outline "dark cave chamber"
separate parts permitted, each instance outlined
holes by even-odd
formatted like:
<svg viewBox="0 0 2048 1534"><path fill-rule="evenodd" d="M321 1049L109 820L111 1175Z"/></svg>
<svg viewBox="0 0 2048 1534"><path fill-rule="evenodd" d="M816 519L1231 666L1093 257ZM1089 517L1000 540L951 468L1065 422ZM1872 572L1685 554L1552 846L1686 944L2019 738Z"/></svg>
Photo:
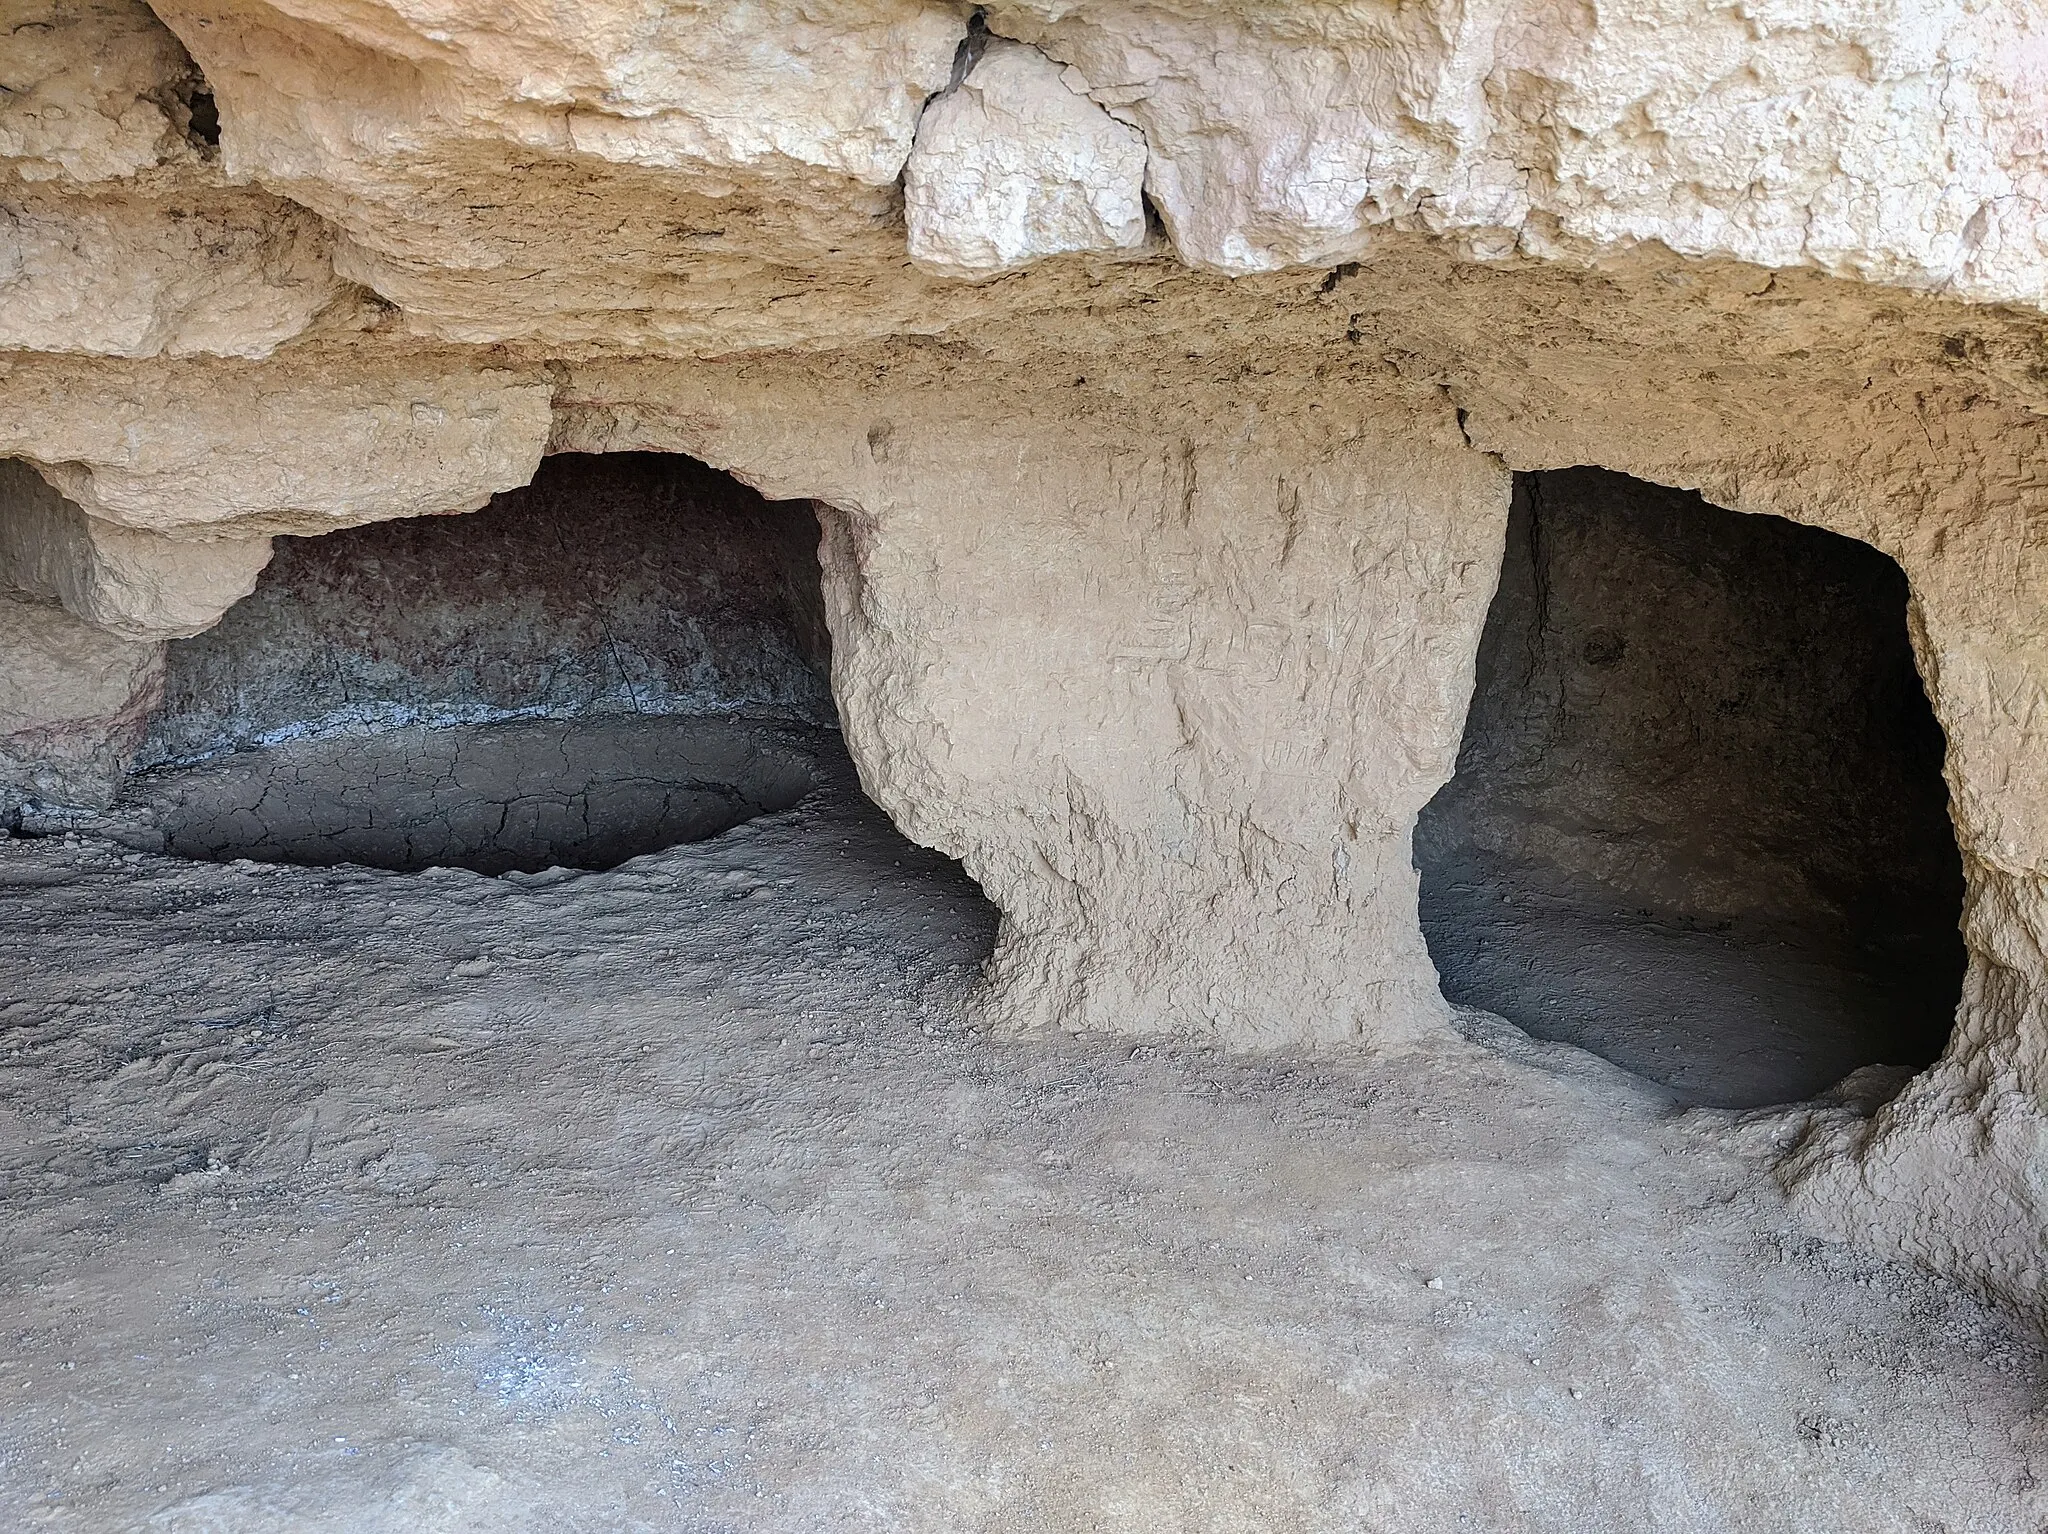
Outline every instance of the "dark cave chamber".
<svg viewBox="0 0 2048 1534"><path fill-rule="evenodd" d="M1945 744L1912 659L1904 572L1875 548L1811 526L1717 509L1696 496L1591 468L1517 476L1502 576L1481 641L1476 687L1454 777L1423 812L1414 838L1424 932L1450 1001L1498 1013L1536 1037L1584 1046L1695 1104L1741 1107L1807 1099L1863 1067L1891 1067L1880 1088L1935 1059L1951 1027L1966 959L1958 928L1964 882L1941 773Z"/></svg>
<svg viewBox="0 0 2048 1534"><path fill-rule="evenodd" d="M625 454L547 458L532 483L472 514L377 523L316 538L281 538L256 591L206 634L171 645L166 697L120 807L168 853L198 858L365 865L404 871L447 865L488 873L606 867L794 805L826 774L850 772L832 704L813 507L767 501L728 476L677 455Z"/></svg>

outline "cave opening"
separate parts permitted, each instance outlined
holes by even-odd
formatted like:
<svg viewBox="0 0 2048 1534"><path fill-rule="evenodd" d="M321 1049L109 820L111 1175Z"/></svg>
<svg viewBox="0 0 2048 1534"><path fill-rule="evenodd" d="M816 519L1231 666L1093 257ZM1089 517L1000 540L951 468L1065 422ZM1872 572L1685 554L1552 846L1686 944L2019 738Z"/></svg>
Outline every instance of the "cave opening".
<svg viewBox="0 0 2048 1534"><path fill-rule="evenodd" d="M281 539L255 591L205 634L170 645L165 696L117 809L124 840L187 858L376 867L408 873L441 865L490 874L605 868L793 806L826 780L852 783L831 694L814 509L808 502L770 502L726 475L676 454L563 455L546 458L532 483L471 514L375 523L318 537Z"/></svg>
<svg viewBox="0 0 2048 1534"><path fill-rule="evenodd" d="M1474 694L1454 776L1422 813L1414 840L1424 932L1448 1000L1498 1014L1533 1036L1582 1046L1700 1106L1745 1107L1809 1099L1851 1075L1879 1095L1940 1055L1954 1017L1966 959L1959 926L1964 881L1942 773L1945 742L1913 661L1905 573L1875 548L1815 527L1712 507L1699 497L1600 469L1517 475L1501 580L1482 635Z"/></svg>

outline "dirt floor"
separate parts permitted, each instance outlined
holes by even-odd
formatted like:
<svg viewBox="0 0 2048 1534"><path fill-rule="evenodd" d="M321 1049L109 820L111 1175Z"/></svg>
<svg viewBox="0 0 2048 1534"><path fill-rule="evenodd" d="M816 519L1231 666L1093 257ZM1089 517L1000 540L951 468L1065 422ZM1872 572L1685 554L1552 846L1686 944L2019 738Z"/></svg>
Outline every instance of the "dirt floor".
<svg viewBox="0 0 2048 1534"><path fill-rule="evenodd" d="M0 841L0 894L12 939L0 966L0 1151L9 1234L0 1257L0 1528L73 1531L1108 1530L2034 1531L2048 1525L2048 1371L2032 1334L1935 1281L1803 1237L1761 1171L1798 1117L1688 1111L1594 1057L1468 1017L1476 1041L1402 1058L1237 1056L1134 1040L988 1041L960 1020L992 923L975 890L837 783L796 808L602 874L482 875L185 863L86 840Z"/></svg>
<svg viewBox="0 0 2048 1534"><path fill-rule="evenodd" d="M1939 1050L1925 1042L1922 1021L1940 1002L1927 994L1950 986L1942 959L1862 950L1821 933L1755 923L1696 926L1668 917L1618 911L1573 893L1557 895L1507 873L1490 879L1438 880L1423 902L1423 922L1448 998L1493 1011L1538 1038L1578 1045L1670 1090L1676 1104L1750 1108L1814 1098L1854 1071L1885 1067L1900 1084Z"/></svg>
<svg viewBox="0 0 2048 1534"><path fill-rule="evenodd" d="M128 847L225 862L236 856L325 867L350 861L409 873L447 865L491 874L562 867L602 869L679 842L703 839L770 810L788 809L813 788L816 757L846 758L838 732L740 716L628 715L570 720L540 718L307 739L230 753L193 767L132 777L104 828Z"/></svg>

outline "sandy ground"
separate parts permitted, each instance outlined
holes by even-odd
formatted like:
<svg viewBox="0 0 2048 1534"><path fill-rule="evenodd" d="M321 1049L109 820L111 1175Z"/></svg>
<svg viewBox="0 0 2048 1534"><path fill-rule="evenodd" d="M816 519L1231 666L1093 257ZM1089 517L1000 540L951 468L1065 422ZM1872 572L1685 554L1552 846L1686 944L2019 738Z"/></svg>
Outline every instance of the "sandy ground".
<svg viewBox="0 0 2048 1534"><path fill-rule="evenodd" d="M0 1303L0 1528L103 1531L654 1530L2033 1531L2048 1526L2042 1354L2030 1333L1937 1283L1801 1236L1759 1169L1794 1121L1690 1111L1571 1049L1523 1044L1514 1059L1463 1041L1407 1058L1236 1057L1135 1040L988 1042L958 1020L990 923L971 888L839 790L787 813L602 874L487 877L184 864L87 842L0 842L7 947L0 1000L0 1138L8 1225Z"/></svg>
<svg viewBox="0 0 2048 1534"><path fill-rule="evenodd" d="M767 812L790 808L815 786L818 757L847 762L838 731L726 714L507 719L484 723L307 738L224 755L192 768L132 776L103 828L131 848L222 861L238 856L321 867L353 862L403 872L451 865L490 874L558 868L603 869L677 843L704 839Z"/></svg>
<svg viewBox="0 0 2048 1534"><path fill-rule="evenodd" d="M1757 923L1726 931L1616 911L1592 898L1549 895L1510 876L1449 884L1424 896L1423 921L1448 997L1476 1008L1490 1008L1538 1038L1578 1045L1668 1088L1683 1104L1749 1108L1813 1098L1858 1069L1891 1065L1901 1079L1938 1056L1941 1044L1927 1037L1926 1018L1953 1018L1961 978L1926 960L1904 975L1895 956L1860 954L1813 934Z"/></svg>

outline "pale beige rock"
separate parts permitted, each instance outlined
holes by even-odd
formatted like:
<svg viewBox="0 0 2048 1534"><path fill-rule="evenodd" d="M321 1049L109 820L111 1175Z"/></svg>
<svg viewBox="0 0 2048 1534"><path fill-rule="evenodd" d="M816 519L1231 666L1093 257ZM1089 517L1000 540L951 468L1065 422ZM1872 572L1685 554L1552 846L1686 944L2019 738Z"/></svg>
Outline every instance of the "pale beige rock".
<svg viewBox="0 0 2048 1534"><path fill-rule="evenodd" d="M1152 149L1148 185L1184 258L1234 274L1356 257L1380 226L1451 235L1483 254L1589 257L1649 241L1689 255L1797 266L1942 292L2036 304L2048 288L2048 166L2041 123L2048 112L2048 28L2029 0L1906 0L1729 7L1698 0L1659 0L1618 10L1519 0L1364 8L1150 6L1115 0L1016 0L990 7L990 25L1081 67L1099 100L1143 129Z"/></svg>
<svg viewBox="0 0 2048 1534"><path fill-rule="evenodd" d="M122 640L86 624L58 606L0 596L0 705L0 809L11 809L28 800L64 805L102 806L110 801L137 746L162 688L163 646Z"/></svg>
<svg viewBox="0 0 2048 1534"><path fill-rule="evenodd" d="M91 517L64 499L24 462L0 460L0 583L29 598L58 601L74 615L119 638L142 641L187 637L207 629L235 602L248 595L270 557L270 538L229 538L184 541L123 527Z"/></svg>
<svg viewBox="0 0 2048 1534"><path fill-rule="evenodd" d="M1053 458L990 431L962 454L957 434L905 422L889 436L896 462L836 525L825 556L838 698L865 787L914 835L959 857L1007 915L989 1010L1008 1025L1206 1033L1243 1043L1355 1039L1386 1047L1442 1025L1433 969L1415 934L1416 879L1407 848L1416 813L1452 771L1476 639L1494 579L1486 559L1506 516L1507 479L1425 414L1392 411L1333 452L1289 442L1074 442ZM999 515L959 516L969 499Z"/></svg>
<svg viewBox="0 0 2048 1534"><path fill-rule="evenodd" d="M1949 1057L1871 1121L1805 1111L1779 1127L1811 1133L1786 1173L1816 1225L2048 1308L2047 43L2020 0L1656 0L1624 10L1493 0L1387 8L1015 0L990 25L1077 69L1090 97L1147 141L1146 183L1185 265L1077 253L973 286L934 280L912 264L895 185L925 98L947 84L965 9L910 0L667 9L606 0L544 15L403 2L166 0L222 104L226 170L332 223L338 271L402 312L384 326L296 332L230 281L179 288L168 193L63 193L47 215L105 234L105 295L83 297L55 257L49 296L4 321L49 330L11 344L124 351L280 349L267 363L0 356L0 452L31 460L92 518L150 532L300 532L477 505L557 446L686 450L833 508L840 697L869 786L915 836L959 853L1004 908L1008 925L990 1008L1012 1024L1206 1031L1227 1042L1396 1041L1442 1026L1415 929L1406 826L1448 771L1496 555L1506 469L1596 463L1865 539L1911 577L1922 665L1948 736L1972 975ZM123 32L157 64L40 71L33 101L89 107L72 131L46 108L7 109L15 194L23 176L169 175L160 119L128 114L168 79L161 37Z"/></svg>
<svg viewBox="0 0 2048 1534"><path fill-rule="evenodd" d="M1048 411L1004 421L985 394L900 396L882 416L848 394L662 378L663 420L583 414L572 398L558 446L680 448L736 470L774 496L817 496L834 507L825 553L836 697L864 787L913 837L959 858L1005 914L989 1010L1004 1026L1204 1033L1242 1043L1352 1039L1386 1047L1444 1027L1445 1012L1419 932L1409 838L1417 812L1451 773L1506 514L1507 477L1460 439L1447 406L1423 390L1357 397L1350 431L1331 441L1274 417L1214 442L1195 435L1204 417L1151 415L1136 430Z"/></svg>
<svg viewBox="0 0 2048 1534"><path fill-rule="evenodd" d="M227 371L158 363L113 376L75 367L17 371L0 400L0 451L28 459L70 500L96 519L145 531L212 530L211 536L257 538L279 532L315 532L381 519L474 510L496 492L530 480L548 438L551 385L533 373L449 365L446 359L401 359L394 365L337 371L316 360L277 373L246 365Z"/></svg>
<svg viewBox="0 0 2048 1534"><path fill-rule="evenodd" d="M818 170L871 186L887 186L900 174L925 97L945 84L965 23L954 8L908 0L778 0L740 7L699 1L597 0L540 13L427 0L274 6L255 0L172 4L159 10L235 108L222 119L229 164L244 172L292 175L360 159L377 147L362 135L380 131L390 149L409 152L436 138L502 135L535 148L719 179L714 172ZM287 66L267 82L244 77L259 57ZM309 50L295 65L280 54L289 39ZM383 93L403 81L419 88L408 97ZM321 54L349 69L321 74Z"/></svg>
<svg viewBox="0 0 2048 1534"><path fill-rule="evenodd" d="M171 0L159 12L195 52L220 102L227 169L312 209L340 227L339 270L404 307L417 326L447 340L481 341L528 335L588 340L627 332L659 347L765 320L784 339L828 321L837 304L810 301L820 269L846 269L842 290L858 291L877 263L903 265L898 182L924 100L946 84L966 20L954 7L903 0L668 6L633 0L534 13L413 4L269 7L254 0ZM706 309L735 311L707 325ZM810 314L792 321L790 299Z"/></svg>
<svg viewBox="0 0 2048 1534"><path fill-rule="evenodd" d="M1143 137L1087 100L1085 83L1026 45L999 39L990 42L959 85L926 107L905 172L904 192L909 254L920 266L943 275L972 277L1014 269L1046 256L1081 251L1136 250L1145 243Z"/></svg>
<svg viewBox="0 0 2048 1534"><path fill-rule="evenodd" d="M1150 140L1147 182L1184 259L1237 274L1355 258L1381 230L1432 231L1480 253L1594 260L1641 243L1990 299L2036 302L2048 270L2041 232L2048 196L2039 126L2048 85L2037 18L2021 0L1818 7L1785 2L1754 18L1695 0L1668 0L1621 15L1566 14L1547 0L1319 13L1313 26L1289 6L1183 8L1067 1L993 7L992 25L1080 68L1094 97ZM888 0L803 7L657 9L609 0L536 19L412 4L266 6L253 0L178 0L161 11L199 58L221 102L226 164L338 224L342 273L404 306L423 330L465 342L520 337L696 349L915 329L920 288L888 256L897 177L924 97L944 85L964 23L954 7Z"/></svg>
<svg viewBox="0 0 2048 1534"><path fill-rule="evenodd" d="M141 0L0 0L0 168L32 182L60 177L81 183L127 178L166 161L192 156L185 137L197 75L183 48Z"/></svg>
<svg viewBox="0 0 2048 1534"><path fill-rule="evenodd" d="M347 290L331 265L328 231L306 211L257 192L194 192L166 197L127 193L61 200L42 190L11 196L0 190L0 348L138 357L197 354L260 359L304 331Z"/></svg>
<svg viewBox="0 0 2048 1534"><path fill-rule="evenodd" d="M0 8L0 32L8 42L0 61L0 348L145 357L161 353L261 357L303 332L348 290L332 268L329 231L307 211L253 190L227 187L191 126L194 101L204 101L204 82L177 41L144 5L118 0L15 0Z"/></svg>

